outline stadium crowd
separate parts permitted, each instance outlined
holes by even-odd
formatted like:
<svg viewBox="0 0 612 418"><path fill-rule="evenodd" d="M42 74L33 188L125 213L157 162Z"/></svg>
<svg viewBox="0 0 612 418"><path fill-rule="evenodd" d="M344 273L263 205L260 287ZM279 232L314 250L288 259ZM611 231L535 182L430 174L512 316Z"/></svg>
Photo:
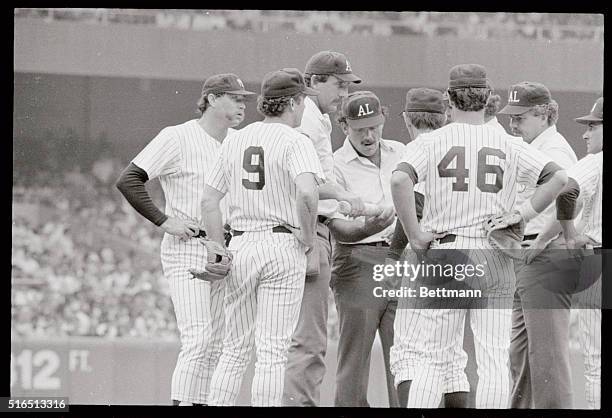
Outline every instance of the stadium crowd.
<svg viewBox="0 0 612 418"><path fill-rule="evenodd" d="M76 167L65 171L37 171L34 177L22 175L16 169L13 182L12 269L12 337L45 337L82 336L156 338L178 339L178 331L166 280L162 274L159 251L162 232L136 213L116 190L113 185L121 163L107 159L96 162L91 169L83 172ZM163 208L163 194L157 182L151 182L151 193L158 204ZM330 320L330 335L337 336L335 314Z"/></svg>
<svg viewBox="0 0 612 418"><path fill-rule="evenodd" d="M499 12L495 13L475 12L397 12L375 11L313 11L291 10L157 10L81 8L62 9L40 8L36 9L20 8L15 10L15 17L41 18L50 21L76 21L94 24L126 24L145 25L186 30L232 30L266 32L286 30L309 34L317 33L338 34L437 36L488 39L510 37L545 40L587 40L603 42L603 15L570 13L515 13Z"/></svg>

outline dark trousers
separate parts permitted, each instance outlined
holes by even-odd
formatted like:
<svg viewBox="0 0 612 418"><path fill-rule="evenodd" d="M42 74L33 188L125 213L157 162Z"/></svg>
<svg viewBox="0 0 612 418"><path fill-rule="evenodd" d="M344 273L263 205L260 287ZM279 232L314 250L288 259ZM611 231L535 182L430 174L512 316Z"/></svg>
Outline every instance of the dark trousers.
<svg viewBox="0 0 612 418"><path fill-rule="evenodd" d="M336 381L335 407L369 407L367 397L371 352L376 333L378 331L382 346L390 407L399 407L398 397L394 385L393 375L390 371L389 353L393 342L393 330L397 301L373 296L373 288L379 285L372 278L373 261L383 265L387 248L362 245L351 245L335 244L333 253L332 274L331 284L338 313L339 327L339 336Z"/></svg>
<svg viewBox="0 0 612 418"><path fill-rule="evenodd" d="M303 298L298 323L290 344L285 374L283 397L283 406L317 406L320 401L320 387L325 374L325 356L327 348L327 329L331 252L331 238L329 230L325 225L317 223L316 249L319 253L320 270L319 275L306 276Z"/></svg>
<svg viewBox="0 0 612 418"><path fill-rule="evenodd" d="M512 319L512 333L510 349L510 362L513 382L511 393L511 408L572 408L572 384L570 367L569 332L571 293L558 290L551 291L547 283L561 282L569 274L569 278L575 277L576 272L555 268L555 262L564 246L554 241L529 265L515 260L515 268L517 284L514 300Z"/></svg>

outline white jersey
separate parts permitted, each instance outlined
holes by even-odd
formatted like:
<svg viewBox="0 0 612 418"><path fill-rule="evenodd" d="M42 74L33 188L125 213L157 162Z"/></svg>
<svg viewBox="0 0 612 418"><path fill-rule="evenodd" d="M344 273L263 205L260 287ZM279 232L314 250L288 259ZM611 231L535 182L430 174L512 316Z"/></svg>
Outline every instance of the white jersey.
<svg viewBox="0 0 612 418"><path fill-rule="evenodd" d="M404 157L398 166L399 170L407 172L418 182L424 182L425 202L421 224L425 230L439 233L446 232L468 237L483 238L487 235L482 226L484 221L490 217L511 210L515 204L517 193L517 183L524 183L535 186L543 169L550 159L518 138L501 132L487 125L474 125L462 123L452 123L437 130L420 135L418 139L406 145Z"/></svg>
<svg viewBox="0 0 612 418"><path fill-rule="evenodd" d="M589 154L582 159L575 165L567 171L568 176L574 179L580 187L580 199L584 199L584 205L582 215L586 228L581 232L601 245L602 241L602 202L603 152L601 151L595 154Z"/></svg>
<svg viewBox="0 0 612 418"><path fill-rule="evenodd" d="M192 220L203 226L203 219L201 208L204 186L204 179L207 172L213 165L217 159L221 143L209 135L195 119L178 125L165 128L131 161L146 172L150 180L158 177L165 196L165 212L167 216L187 220ZM181 241L178 237L165 233L162 243L162 261L171 256L184 267L203 268L205 257L205 249L196 239ZM228 128L228 136L237 131Z"/></svg>
<svg viewBox="0 0 612 418"><path fill-rule="evenodd" d="M314 174L320 184L325 178L315 150L310 140L291 127L278 123L254 122L236 133L225 141L220 150L220 157L206 178L206 184L226 194L226 202L229 211L228 222L232 229L242 231L264 231L279 225L299 226L295 202L296 196L295 178L302 173L309 172Z"/></svg>

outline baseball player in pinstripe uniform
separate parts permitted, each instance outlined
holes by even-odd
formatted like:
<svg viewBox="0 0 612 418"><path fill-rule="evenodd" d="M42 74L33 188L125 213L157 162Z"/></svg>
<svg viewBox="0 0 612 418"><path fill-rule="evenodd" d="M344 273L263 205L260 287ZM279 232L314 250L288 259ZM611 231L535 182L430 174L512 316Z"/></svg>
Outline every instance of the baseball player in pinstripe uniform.
<svg viewBox="0 0 612 418"><path fill-rule="evenodd" d="M395 384L397 388L400 406L406 407L411 383L415 368L419 367L418 358L413 356L412 346L416 337L413 333L415 329L412 318L413 309L409 308L406 303L400 303L397 310L394 325L394 343L391 349L391 369L395 377ZM433 131L445 125L446 119L446 105L441 91L427 88L416 88L408 91L406 97L405 109L402 113L410 138L415 141L422 134ZM447 369L442 390L444 394L444 406L449 408L456 407L467 407L469 389L469 384L460 363L456 363ZM408 242L401 223L397 222L393 237L385 264L392 264L401 259ZM416 183L415 188L415 199L417 219L422 220L424 199L423 192L423 183ZM460 352L463 339L463 332L457 342L456 351ZM407 286L406 277L401 286Z"/></svg>
<svg viewBox="0 0 612 418"><path fill-rule="evenodd" d="M164 275L167 279L180 333L181 346L171 384L171 397L176 405L206 404L210 380L220 354L223 331L223 285L219 283L214 284L192 279L188 269L203 270L206 258L205 248L193 237L199 233L204 216L201 210L205 175L217 159L218 151L231 128L240 124L244 120L245 97L254 93L245 90L243 82L234 74L220 74L209 77L204 83L198 107L202 117L177 125L164 128L132 161L119 178L117 187L135 209L165 232L161 245L161 258ZM158 177L165 195L166 207L163 212L156 207L145 188L144 183Z"/></svg>
<svg viewBox="0 0 612 418"><path fill-rule="evenodd" d="M263 121L253 123L239 131L221 146L219 159L207 176L202 209L208 214L204 224L210 238L219 243L223 243L223 226L219 204L224 195L230 211L228 221L234 233L228 250L235 254L232 267L226 279L225 311L226 329L222 353L212 378L209 405L234 405L254 346L256 351L255 373L252 384L252 406L281 406L287 350L298 319L306 269L306 252L313 250L318 196L317 187L325 178L313 144L295 129L300 124L304 110L306 95L317 95L316 91L307 87L302 74L296 69L288 68L269 73L264 77L257 109L264 117Z"/></svg>
<svg viewBox="0 0 612 418"><path fill-rule="evenodd" d="M319 202L315 247L313 256L319 258L319 269L306 277L303 300L298 323L289 348L283 404L287 406L315 406L319 404L320 395L319 391L325 372L325 355L327 347L327 328L329 285L331 276L331 235L326 224L329 216L336 210L336 202L329 200ZM351 215L359 214L364 207L360 197L346 191L334 181L334 166L331 142L332 125L328 114L336 111L343 98L348 95L348 88L351 83L360 83L361 79L354 74L347 58L344 54L332 51L322 51L313 55L306 64L305 77L307 85L320 94L306 100L302 122L298 130L310 138L317 152L327 180L319 189L319 199L335 199L349 202L352 208Z"/></svg>
<svg viewBox="0 0 612 418"><path fill-rule="evenodd" d="M579 339L583 352L586 386L586 398L589 409L600 409L601 387L601 259L598 252L602 245L601 227L602 223L603 133L603 97L597 100L588 115L575 119L579 123L587 125L587 129L583 136L587 144L588 155L567 171L569 182L557 198L556 206L559 223L551 221L542 234L548 236L558 233L561 228L568 248L575 257L577 262L573 272L579 282L569 284L577 293L573 294L572 307L578 308ZM574 225L576 214L580 212L580 207L583 207L581 221ZM541 252L541 247L536 247L536 252L532 251L531 260ZM554 281L558 282L562 279L560 273Z"/></svg>
<svg viewBox="0 0 612 418"><path fill-rule="evenodd" d="M525 224L524 246L533 246L533 240L545 249L529 264L515 259L516 283L512 323L512 341L510 349L511 368L513 380L511 399L511 408L572 408L572 391L569 346L569 329L571 292L549 292L541 283L557 274L548 267L559 251L565 249L564 238L558 234L543 239L539 235L550 220L554 220L555 207L551 204L543 213ZM552 98L549 89L541 83L531 82L521 82L510 87L507 105L498 113L510 115L510 129L512 134L520 136L533 147L544 153L564 169L568 169L577 162L575 153L564 137L557 131L558 105ZM535 188L519 186L518 205L530 198Z"/></svg>
<svg viewBox="0 0 612 418"><path fill-rule="evenodd" d="M485 68L477 64L463 64L451 68L448 92L454 122L421 137L406 146L405 156L392 176L392 191L395 207L413 249L467 249L474 266L482 266L486 271L485 280L481 287L489 302L486 308L470 309L470 324L474 335L479 381L476 391L476 408L507 408L509 398L509 372L507 363L511 324L511 310L506 306L514 291L514 273L511 259L500 252L492 250L486 238L483 222L493 216L513 210L516 199L516 183L539 184L533 197L517 210L523 219L531 219L552 202L567 181L566 173L547 157L523 142L484 124L484 107L490 91ZM466 353L457 353L456 349L464 327L465 309L419 309L414 311L415 340L414 347L419 366L413 375L407 406L434 408L440 404L447 369L460 362L465 369ZM423 182L425 199L422 223L418 225L415 208L414 184Z"/></svg>

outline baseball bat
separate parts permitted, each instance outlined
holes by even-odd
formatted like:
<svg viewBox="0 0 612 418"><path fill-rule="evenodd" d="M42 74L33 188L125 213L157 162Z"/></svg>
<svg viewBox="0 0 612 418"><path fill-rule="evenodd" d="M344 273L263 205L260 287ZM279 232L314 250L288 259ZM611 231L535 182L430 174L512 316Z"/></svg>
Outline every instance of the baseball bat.
<svg viewBox="0 0 612 418"><path fill-rule="evenodd" d="M369 203L364 203L364 210L356 216L378 216L383 212L384 208L378 205ZM345 201L338 201L338 211L344 215L348 215L351 212L352 208L349 202Z"/></svg>

